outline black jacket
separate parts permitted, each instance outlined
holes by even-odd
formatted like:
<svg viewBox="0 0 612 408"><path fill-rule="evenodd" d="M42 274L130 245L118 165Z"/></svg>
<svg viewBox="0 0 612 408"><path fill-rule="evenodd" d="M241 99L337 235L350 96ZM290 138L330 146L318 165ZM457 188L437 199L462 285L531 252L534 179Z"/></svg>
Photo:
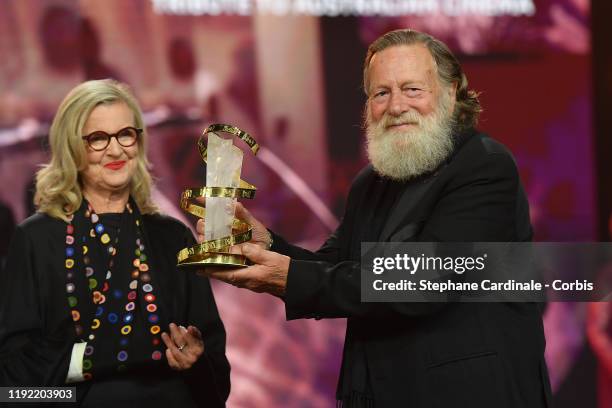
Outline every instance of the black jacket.
<svg viewBox="0 0 612 408"><path fill-rule="evenodd" d="M361 303L360 298L360 245L362 241L483 242L529 241L532 235L528 205L513 158L506 148L486 135L469 132L457 137L455 150L447 162L433 174L402 184L400 194L386 198L394 201L392 206L378 198L381 183L386 183L368 166L358 175L351 187L343 220L338 228L315 254L290 245L275 235L273 249L291 257L285 300L287 319L348 317L347 329L339 392L344 378L353 375L355 359L364 359L369 383L376 407L442 408L450 407L517 408L548 407L550 388L544 357L545 341L541 316L541 305L522 303Z"/></svg>
<svg viewBox="0 0 612 408"><path fill-rule="evenodd" d="M181 373L168 369L165 357L136 372L127 372L122 376L78 383L77 393L80 398L87 393L101 395L107 399L101 405L112 403L115 407L143 404L150 406L172 406L183 397L195 401L198 406L223 406L229 394L229 365L225 355L225 329L219 317L208 279L202 278L176 267L176 255L179 250L195 243L192 234L183 224L169 217L158 215L142 215L143 227L148 259L156 291L160 327L167 332L170 321L183 326L194 325L202 331L205 347L205 353L191 369ZM66 296L65 241L66 222L37 213L19 225L12 241L5 270L0 276L0 386L64 386L73 345L76 337Z"/></svg>

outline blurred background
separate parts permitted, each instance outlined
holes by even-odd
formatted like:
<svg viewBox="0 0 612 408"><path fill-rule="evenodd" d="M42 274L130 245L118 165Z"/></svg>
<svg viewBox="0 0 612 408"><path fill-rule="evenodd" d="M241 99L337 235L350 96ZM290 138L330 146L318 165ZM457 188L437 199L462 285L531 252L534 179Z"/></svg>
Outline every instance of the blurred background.
<svg viewBox="0 0 612 408"><path fill-rule="evenodd" d="M245 204L272 229L303 246L316 250L341 217L350 182L366 162L361 124L364 95L361 87L363 58L368 44L387 30L409 27L428 32L446 42L459 58L484 107L480 128L508 146L516 157L529 198L536 241L609 241L612 227L612 182L611 139L612 53L610 49L612 7L609 2L581 0L346 1L284 0L129 0L0 0L0 263L15 225L33 213L33 175L48 158L47 132L57 106L70 89L86 79L115 78L131 85L144 110L150 138L150 156L157 185L155 196L163 210L192 226L195 221L177 207L182 189L204 185L205 169L195 146L200 133L210 123L230 123L250 132L263 148L257 158L246 152L242 178L259 187L256 199ZM283 303L270 296L253 294L215 282L215 294L228 334L228 356L232 366L232 391L228 407L333 407L346 321L334 320L285 322ZM545 314L548 359L556 407L612 408L612 309L608 303L550 303Z"/></svg>

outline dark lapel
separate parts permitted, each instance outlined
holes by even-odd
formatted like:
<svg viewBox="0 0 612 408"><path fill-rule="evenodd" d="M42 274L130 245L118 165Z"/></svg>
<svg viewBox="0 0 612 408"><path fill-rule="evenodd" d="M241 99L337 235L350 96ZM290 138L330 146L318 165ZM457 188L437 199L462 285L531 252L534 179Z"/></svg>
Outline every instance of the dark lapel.
<svg viewBox="0 0 612 408"><path fill-rule="evenodd" d="M413 212L426 193L436 180L438 175L447 167L467 140L475 133L475 129L469 129L456 135L453 151L445 162L433 172L422 176L412 181L406 182L406 188L397 201L385 223L379 238L380 242L390 241L392 237L395 240L402 240L407 237L418 233L424 220L414 219L409 218L413 216ZM401 235L397 233L401 230Z"/></svg>
<svg viewBox="0 0 612 408"><path fill-rule="evenodd" d="M381 242L389 241L392 236L400 229L413 223L415 228L418 229L417 220L408 219L422 198L433 183L435 176L431 176L423 180L417 180L407 183L405 190L401 195L386 221L380 235L379 240Z"/></svg>

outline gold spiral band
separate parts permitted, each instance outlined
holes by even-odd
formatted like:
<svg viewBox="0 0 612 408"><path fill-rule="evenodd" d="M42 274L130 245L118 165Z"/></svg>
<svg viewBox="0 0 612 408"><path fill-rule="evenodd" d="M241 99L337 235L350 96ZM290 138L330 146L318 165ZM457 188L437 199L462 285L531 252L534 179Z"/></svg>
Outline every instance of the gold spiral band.
<svg viewBox="0 0 612 408"><path fill-rule="evenodd" d="M233 219L231 235L218 239L205 241L194 246L182 250L177 254L178 266L194 266L209 265L238 267L246 265L246 258L238 254L233 254L229 252L230 247L251 240L252 236L252 226L237 219ZM256 187L245 181L239 179L239 187L207 187L191 188L184 190L181 196L180 205L183 210L199 218L205 218L206 211L204 207L193 202L194 198L205 197L220 197L242 199L254 199L256 191ZM237 127L223 124L214 124L205 129L198 141L198 150L203 161L207 164L207 147L205 138L209 132L224 132L232 135L244 141L253 153L257 154L259 146L253 137Z"/></svg>

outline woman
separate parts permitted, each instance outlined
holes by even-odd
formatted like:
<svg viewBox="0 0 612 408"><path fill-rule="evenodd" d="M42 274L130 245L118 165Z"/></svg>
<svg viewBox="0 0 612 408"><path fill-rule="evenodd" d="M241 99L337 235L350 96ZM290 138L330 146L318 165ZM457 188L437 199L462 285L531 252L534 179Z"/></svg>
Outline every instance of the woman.
<svg viewBox="0 0 612 408"><path fill-rule="evenodd" d="M5 269L0 278L0 385L43 386L77 385L77 399L84 406L181 406L223 406L229 392L229 365L225 357L225 334L208 280L176 268L176 254L180 249L195 244L191 232L177 220L160 215L150 197L151 181L145 154L146 136L139 107L126 86L111 80L88 81L73 89L61 104L50 129L51 162L38 172L35 200L39 213L22 222L14 235Z"/></svg>

